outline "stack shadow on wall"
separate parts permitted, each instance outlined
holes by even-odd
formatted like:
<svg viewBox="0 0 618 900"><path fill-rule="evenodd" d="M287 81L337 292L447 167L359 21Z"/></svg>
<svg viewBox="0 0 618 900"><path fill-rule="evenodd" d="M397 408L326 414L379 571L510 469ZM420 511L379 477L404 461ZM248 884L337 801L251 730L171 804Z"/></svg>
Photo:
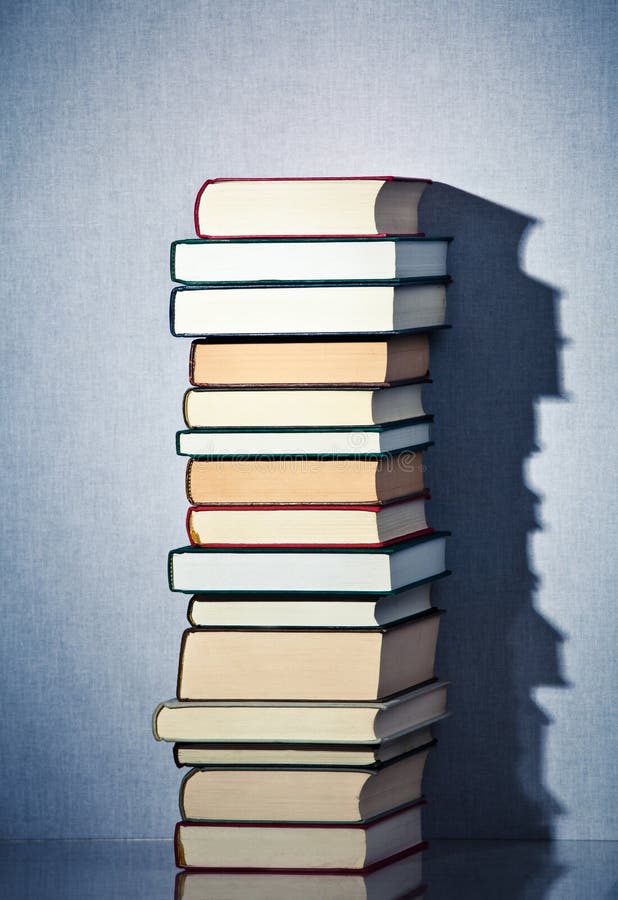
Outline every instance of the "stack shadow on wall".
<svg viewBox="0 0 618 900"><path fill-rule="evenodd" d="M181 821L176 828L177 864L190 871L178 880L177 893L242 890L242 872L287 873L288 881L265 882L268 896L325 890L327 882L302 879L303 871L334 879L330 895L337 896L336 878L358 878L368 896L396 897L420 884L422 781L425 762L436 742L430 727L445 716L447 684L436 677L434 661L441 612L432 602L433 585L444 578L446 533L434 530L426 472L431 417L422 406L422 389L429 379L429 333L444 327L449 237L417 236L417 205L426 181L367 178L206 182L196 202L197 239L178 241L172 246L172 332L193 339L190 357L190 388L183 399L186 428L177 435L177 452L187 457L188 545L169 554L171 590L192 595L181 647L176 698L156 709L155 737L173 742L176 765L189 768L180 790ZM197 882L190 877L193 869L203 870Z"/></svg>
<svg viewBox="0 0 618 900"><path fill-rule="evenodd" d="M427 833L434 837L546 839L552 837L552 823L561 810L543 785L543 742L549 722L533 701L532 692L539 685L564 686L560 662L561 636L534 608L537 579L529 549L530 532L542 528L538 507L540 500L526 485L525 462L538 448L536 443L535 402L542 397L561 397L557 311L558 292L525 274L521 263L526 236L535 220L444 184L434 184L422 201L420 216L428 232L438 225L457 235L448 258L454 281L449 290L449 318L457 332L457 341L437 333L432 349L432 371L438 387L426 389L436 419L430 477L439 487L433 505L437 519L447 521L453 530L449 560L455 573L443 595L449 622L439 645L438 663L444 675L459 673L451 694L456 713L441 751L429 764L429 783L438 786L445 802L427 809ZM536 875L531 866L504 896L515 898ZM441 585L435 585L436 603L442 599Z"/></svg>

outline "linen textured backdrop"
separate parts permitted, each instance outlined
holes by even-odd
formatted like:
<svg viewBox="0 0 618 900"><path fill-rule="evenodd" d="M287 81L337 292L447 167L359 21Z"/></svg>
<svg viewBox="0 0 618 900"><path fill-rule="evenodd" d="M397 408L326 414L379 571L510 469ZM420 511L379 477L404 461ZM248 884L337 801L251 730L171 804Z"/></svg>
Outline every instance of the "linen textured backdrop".
<svg viewBox="0 0 618 900"><path fill-rule="evenodd" d="M168 746L154 743L148 725L153 706L173 693L186 598L167 593L166 551L184 542L183 462L174 455L190 343L168 336L169 242L192 234L192 200L205 177L364 174L427 175L440 183L424 205L425 229L453 234L450 319L456 327L435 340L428 408L437 414L428 480L433 490L432 523L454 529L449 560L456 574L438 592L445 615L437 671L452 682L453 718L443 726L427 780L429 836L616 839L616 576L616 469L615 156L615 20L610 2L476 0L472 2L287 2L170 2L134 0L6 0L1 9L4 180L3 199L2 574L2 837L169 837L175 817L179 777Z"/></svg>

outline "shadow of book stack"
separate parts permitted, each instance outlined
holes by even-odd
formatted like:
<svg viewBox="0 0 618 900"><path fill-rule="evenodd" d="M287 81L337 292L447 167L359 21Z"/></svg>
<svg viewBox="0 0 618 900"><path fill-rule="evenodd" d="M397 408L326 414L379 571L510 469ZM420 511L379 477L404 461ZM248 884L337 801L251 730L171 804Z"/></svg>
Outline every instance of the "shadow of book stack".
<svg viewBox="0 0 618 900"><path fill-rule="evenodd" d="M155 737L173 742L176 765L190 768L182 782L175 840L177 864L188 871L178 878L177 896L246 896L242 875L266 877L264 896L343 896L340 878L363 884L363 896L396 897L420 883L422 774L433 740L430 725L446 716L446 685L434 675L434 657L441 611L431 605L431 583L445 576L445 533L428 526L425 507L430 497L424 476L431 418L423 409L421 392L429 371L429 331L445 326L447 238L418 236L416 218L425 180L364 179L214 180L199 190L195 211L198 238L172 244L171 329L177 337L194 337L184 412L187 428L177 434L177 453L187 457L188 545L169 554L170 589L192 595L181 647L176 699L160 705L153 716Z"/></svg>

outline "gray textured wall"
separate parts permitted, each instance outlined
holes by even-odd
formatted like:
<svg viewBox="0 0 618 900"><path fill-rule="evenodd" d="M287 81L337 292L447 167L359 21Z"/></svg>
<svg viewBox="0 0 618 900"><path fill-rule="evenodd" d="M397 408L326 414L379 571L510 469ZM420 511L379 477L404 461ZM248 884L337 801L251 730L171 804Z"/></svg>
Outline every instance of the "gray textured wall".
<svg viewBox="0 0 618 900"><path fill-rule="evenodd" d="M450 313L455 329L435 340L429 406L438 414L430 472L434 524L454 528L450 561L457 574L438 589L444 617L439 674L452 680L453 719L444 726L429 772L427 832L447 836L546 836L616 839L615 467L616 325L613 268L617 203L613 195L615 30L610 2L349 2L159 2L38 0L2 3L4 312L2 330L3 559L1 833L3 837L170 836L179 780L168 747L152 742L148 722L154 704L173 692L185 601L166 590L166 550L184 541L183 467L172 446L186 377L188 345L167 332L168 242L191 235L193 195L205 177L221 175L396 174L429 176L441 183L424 206L425 227L454 232Z"/></svg>

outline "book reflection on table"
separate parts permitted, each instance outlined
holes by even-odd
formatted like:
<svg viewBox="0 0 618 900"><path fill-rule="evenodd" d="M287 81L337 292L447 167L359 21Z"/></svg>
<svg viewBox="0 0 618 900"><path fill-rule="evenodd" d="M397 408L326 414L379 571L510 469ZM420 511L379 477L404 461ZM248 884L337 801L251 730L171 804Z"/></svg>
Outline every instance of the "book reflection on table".
<svg viewBox="0 0 618 900"><path fill-rule="evenodd" d="M175 900L245 900L250 897L254 900L412 900L423 900L426 888L422 883L422 853L417 850L397 861L366 874L296 873L247 873L202 871L182 872L177 875L175 886Z"/></svg>

